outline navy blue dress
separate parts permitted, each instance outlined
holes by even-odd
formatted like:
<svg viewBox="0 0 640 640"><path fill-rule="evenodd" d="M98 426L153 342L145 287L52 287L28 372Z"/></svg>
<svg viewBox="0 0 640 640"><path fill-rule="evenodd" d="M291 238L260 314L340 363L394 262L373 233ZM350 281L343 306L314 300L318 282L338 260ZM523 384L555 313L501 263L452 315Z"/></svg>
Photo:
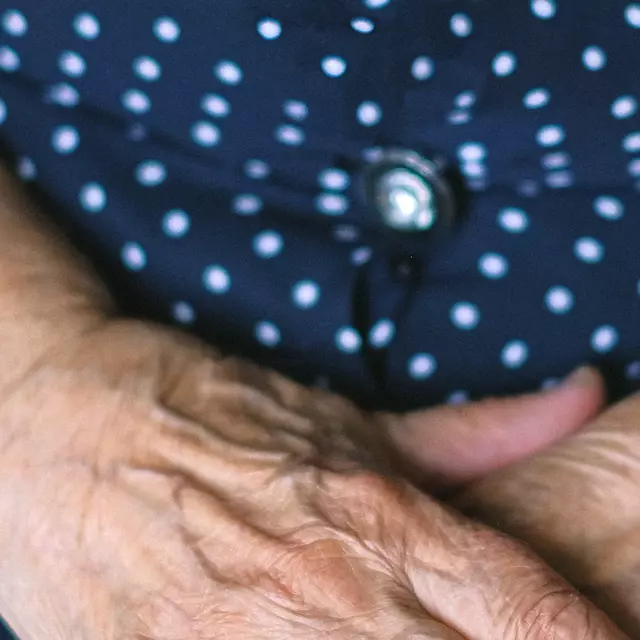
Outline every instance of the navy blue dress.
<svg viewBox="0 0 640 640"><path fill-rule="evenodd" d="M282 2L259 0L158 0L151 2L116 0L0 0L0 142L16 171L97 266L126 312L177 324L224 349L275 368L303 382L328 386L368 407L404 409L528 390L553 382L581 363L592 362L605 371L614 400L640 387L640 3L623 0L337 0ZM357 189L362 172L386 147L438 153L450 162L458 205L455 225L443 233L405 234L386 230Z"/></svg>

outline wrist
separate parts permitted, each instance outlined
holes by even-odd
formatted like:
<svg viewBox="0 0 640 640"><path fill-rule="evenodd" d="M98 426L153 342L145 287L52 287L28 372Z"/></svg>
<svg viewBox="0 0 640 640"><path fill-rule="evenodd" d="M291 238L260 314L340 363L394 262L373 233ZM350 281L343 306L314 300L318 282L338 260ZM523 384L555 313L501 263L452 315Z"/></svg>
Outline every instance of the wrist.
<svg viewBox="0 0 640 640"><path fill-rule="evenodd" d="M49 351L104 321L114 308L109 294L89 265L73 248L50 220L40 212L5 168L0 163L0 348L3 355L3 366L0 372L0 398L4 388L19 380Z"/></svg>

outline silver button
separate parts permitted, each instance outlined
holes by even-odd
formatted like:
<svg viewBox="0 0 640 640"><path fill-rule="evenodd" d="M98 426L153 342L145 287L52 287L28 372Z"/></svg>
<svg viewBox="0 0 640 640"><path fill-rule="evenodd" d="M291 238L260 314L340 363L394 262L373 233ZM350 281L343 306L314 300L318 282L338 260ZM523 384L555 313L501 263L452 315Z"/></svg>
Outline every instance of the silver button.
<svg viewBox="0 0 640 640"><path fill-rule="evenodd" d="M365 170L363 174L366 200L368 205L374 208L385 226L400 232L416 233L429 231L437 224L447 224L451 222L454 212L452 192L442 173L443 162L423 157L414 151L401 149L389 149L381 152L378 156Z"/></svg>

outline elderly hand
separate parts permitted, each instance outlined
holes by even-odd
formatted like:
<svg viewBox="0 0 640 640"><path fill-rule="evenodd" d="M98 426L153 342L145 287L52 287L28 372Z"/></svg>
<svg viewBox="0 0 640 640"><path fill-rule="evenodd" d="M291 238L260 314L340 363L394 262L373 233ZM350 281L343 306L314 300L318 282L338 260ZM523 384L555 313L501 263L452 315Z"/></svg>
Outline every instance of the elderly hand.
<svg viewBox="0 0 640 640"><path fill-rule="evenodd" d="M582 402L589 393L581 382L538 396L464 410L450 408L406 416L367 415L330 394L303 389L279 376L238 361L221 359L197 341L149 323L109 321L65 342L32 365L27 375L0 390L0 609L22 640L246 639L351 639L530 640L554 637L579 640L624 639L608 619L523 546L438 504L403 481L390 479L398 468L383 435L406 445L418 422L442 451L428 475L446 481L470 477L557 437L586 417ZM543 436L520 434L526 442L504 448L502 442L520 407L541 419L546 410L550 427ZM463 441L484 444L475 459ZM568 417L562 424L560 405L568 406ZM465 470L463 461L481 460ZM487 424L505 423L485 433ZM450 436L437 443L444 428Z"/></svg>
<svg viewBox="0 0 640 640"><path fill-rule="evenodd" d="M469 512L502 529L523 539L588 596L598 603L634 638L640 637L640 396L632 396L604 413L578 434L529 460L517 464L476 483L457 497L455 502ZM594 388L594 395L602 394Z"/></svg>

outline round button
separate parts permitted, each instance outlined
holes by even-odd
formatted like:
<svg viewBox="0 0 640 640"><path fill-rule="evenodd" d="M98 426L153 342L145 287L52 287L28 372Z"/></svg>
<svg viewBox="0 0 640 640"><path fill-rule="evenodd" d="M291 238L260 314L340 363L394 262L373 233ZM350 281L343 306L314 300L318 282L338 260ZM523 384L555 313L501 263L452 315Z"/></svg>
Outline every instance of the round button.
<svg viewBox="0 0 640 640"><path fill-rule="evenodd" d="M363 172L365 197L367 205L375 209L383 224L388 228L402 232L417 233L430 231L438 224L448 224L453 220L454 208L452 191L443 174L444 162L440 159L426 158L414 151L401 149L382 150Z"/></svg>

